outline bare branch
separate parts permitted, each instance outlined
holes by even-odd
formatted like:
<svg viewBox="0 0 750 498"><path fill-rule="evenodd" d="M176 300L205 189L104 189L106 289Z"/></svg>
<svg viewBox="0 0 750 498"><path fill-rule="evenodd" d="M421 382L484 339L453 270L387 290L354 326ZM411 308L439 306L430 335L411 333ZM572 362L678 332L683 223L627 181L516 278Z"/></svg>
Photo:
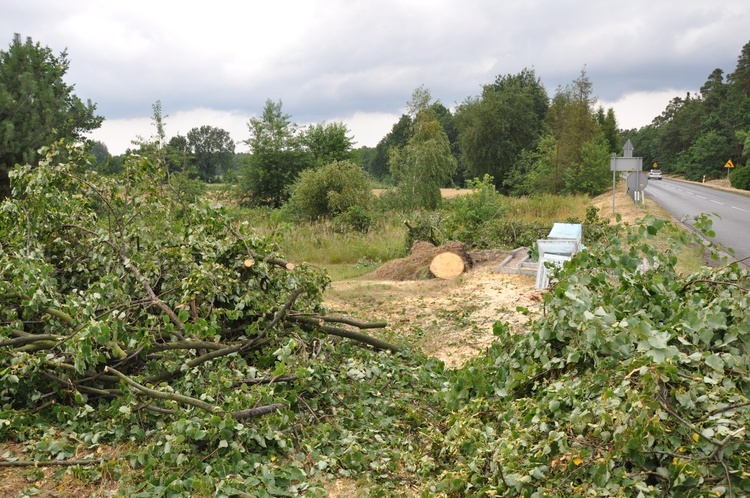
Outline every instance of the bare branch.
<svg viewBox="0 0 750 498"><path fill-rule="evenodd" d="M0 462L0 467L34 467L57 466L79 466L100 465L106 460L101 459L79 459L77 460L61 460L39 461L26 460L8 461L4 461Z"/></svg>
<svg viewBox="0 0 750 498"><path fill-rule="evenodd" d="M300 316L290 316L289 320L298 324L308 330L318 330L327 334L346 338L361 342L382 350L388 350L394 352L398 352L402 349L387 342L359 332L332 326L322 325L318 319Z"/></svg>

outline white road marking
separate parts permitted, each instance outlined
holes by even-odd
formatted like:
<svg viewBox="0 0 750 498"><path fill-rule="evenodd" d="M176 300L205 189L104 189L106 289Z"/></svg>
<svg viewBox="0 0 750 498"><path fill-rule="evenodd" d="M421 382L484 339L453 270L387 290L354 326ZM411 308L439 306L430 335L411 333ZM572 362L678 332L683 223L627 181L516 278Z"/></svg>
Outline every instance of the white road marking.
<svg viewBox="0 0 750 498"><path fill-rule="evenodd" d="M726 205L723 203L715 200L711 200L711 202L721 205Z"/></svg>
<svg viewBox="0 0 750 498"><path fill-rule="evenodd" d="M750 212L750 211L747 210L739 207L734 206L730 206L731 208L745 212Z"/></svg>

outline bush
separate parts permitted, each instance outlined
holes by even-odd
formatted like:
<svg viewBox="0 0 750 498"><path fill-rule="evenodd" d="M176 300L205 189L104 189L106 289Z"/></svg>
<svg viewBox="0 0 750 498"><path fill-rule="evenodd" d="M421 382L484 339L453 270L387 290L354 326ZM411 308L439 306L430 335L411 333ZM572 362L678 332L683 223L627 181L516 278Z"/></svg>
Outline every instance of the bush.
<svg viewBox="0 0 750 498"><path fill-rule="evenodd" d="M349 230L354 230L365 233L368 232L372 223L372 218L369 212L362 207L354 205L348 208L345 212L338 215L334 218L334 221L340 231L345 232Z"/></svg>
<svg viewBox="0 0 750 498"><path fill-rule="evenodd" d="M747 166L738 168L731 172L729 176L732 187L745 190L750 190L750 167Z"/></svg>
<svg viewBox="0 0 750 498"><path fill-rule="evenodd" d="M446 221L445 230L449 231L456 240L460 240L473 247L487 247L492 245L488 239L488 227L502 219L508 210L501 203L502 196L495 191L493 176L485 175L482 180L478 179L467 181L467 188L474 190L472 194L456 197L445 203L449 211Z"/></svg>
<svg viewBox="0 0 750 498"><path fill-rule="evenodd" d="M356 205L364 211L370 206L373 197L368 176L364 170L350 161L335 161L319 169L309 169L302 172L294 187L290 203L302 216L312 220L323 217L329 218L346 212Z"/></svg>

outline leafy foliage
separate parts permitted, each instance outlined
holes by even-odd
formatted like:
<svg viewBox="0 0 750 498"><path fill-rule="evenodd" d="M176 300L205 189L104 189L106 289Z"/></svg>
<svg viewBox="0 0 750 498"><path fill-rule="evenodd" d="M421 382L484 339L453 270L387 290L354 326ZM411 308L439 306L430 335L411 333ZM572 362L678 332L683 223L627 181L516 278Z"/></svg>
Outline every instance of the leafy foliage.
<svg viewBox="0 0 750 498"><path fill-rule="evenodd" d="M321 166L336 161L346 161L352 159L352 153L353 139L348 135L349 131L348 127L342 122L334 122L332 123L322 123L310 125L303 131L301 139L304 145L313 157L313 162L315 166Z"/></svg>
<svg viewBox="0 0 750 498"><path fill-rule="evenodd" d="M395 350L395 346L328 323L320 303L328 278L307 264L294 267L280 257L274 238L257 236L250 225L230 219L221 208L186 202L147 157L130 157L122 181L87 170L75 149L48 148L38 168L20 167L12 172L13 194L0 208L0 440L33 440L34 459L69 459L76 453L74 440L89 444L154 441L131 458L130 467L142 467L150 479L143 496L163 493L170 489L198 492L209 486L231 495L218 480L226 478L228 464L247 476L257 471L245 454L273 448L283 453L290 444L290 436L284 433L298 404L305 405L305 381L313 372L307 357L335 352L334 336L347 337ZM292 471L289 478L277 473L271 481L252 478L242 484L261 489L285 489L303 475ZM209 465L194 454L198 449L223 456ZM264 422L248 425L244 420L270 413ZM58 430L58 421L72 421L65 433ZM183 463L193 470L186 478ZM128 495L139 496L134 487Z"/></svg>
<svg viewBox="0 0 750 498"><path fill-rule="evenodd" d="M524 69L521 73L497 78L493 84L484 86L481 97L469 99L460 105L456 112L456 124L459 134L459 141L463 153L462 158L468 178L481 177L488 175L495 179L496 187L502 188L507 175L511 171L523 150L533 150L542 131L543 122L548 106L548 98L545 90L533 70Z"/></svg>
<svg viewBox="0 0 750 498"><path fill-rule="evenodd" d="M400 118L392 127L391 131L384 137L379 142L375 148L374 154L370 155L365 169L375 178L382 181L386 180L390 178L389 158L389 150L392 148L397 148L405 146L408 141L412 124L412 119L408 114L403 114Z"/></svg>
<svg viewBox="0 0 750 498"><path fill-rule="evenodd" d="M660 220L649 218L621 236L612 235L603 246L578 254L556 277L554 288L545 298L545 314L526 334L515 335L499 322L494 329L499 339L487 356L457 373L457 380L446 394L446 401L456 408L450 429L439 443L448 460L437 488L454 497L467 493L490 496L705 496L711 493L739 497L749 492L747 423L750 418L747 375L750 358L750 330L747 326L748 271L736 264L687 276L676 274L674 250L689 239ZM671 230L670 250L661 249L649 240L661 230Z"/></svg>
<svg viewBox="0 0 750 498"><path fill-rule="evenodd" d="M496 192L493 179L487 175L481 180L477 179L467 183L474 192L445 201L440 212L420 212L411 216L408 221L409 230L406 241L407 249L417 240L428 241L438 246L454 239L463 242L470 248L477 249L530 247L534 248L538 239L543 237L551 230L552 224L538 219L552 219L554 213L547 211L546 215L537 216L532 220L523 221L523 211L532 209L534 203L547 209L559 207L563 202L563 198L559 196L538 196L522 200L511 199ZM584 220L568 216L563 219L570 223L582 223L586 243L593 243L606 236L611 230L607 221L599 218L597 209L589 206Z"/></svg>
<svg viewBox="0 0 750 498"><path fill-rule="evenodd" d="M190 154L191 161L198 173L200 179L206 182L213 182L219 180L225 172L230 171L234 168L235 145L228 132L223 129L206 125L191 129L187 134L187 148Z"/></svg>
<svg viewBox="0 0 750 498"><path fill-rule="evenodd" d="M411 135L406 145L400 148L390 148L389 153L389 167L394 179L397 183L400 197L413 208L436 209L441 199L440 188L446 186L456 169L456 161L451 152L449 140L433 109L429 105L431 98L429 91L423 88L419 88L414 91L410 105L415 116Z"/></svg>
<svg viewBox="0 0 750 498"><path fill-rule="evenodd" d="M610 152L607 142L601 138L585 142L581 147L581 162L568 165L563 174L564 188L562 192L572 194L582 194L597 195L606 190L610 182L610 175L609 162Z"/></svg>
<svg viewBox="0 0 750 498"><path fill-rule="evenodd" d="M305 151L299 135L297 125L290 121L290 116L283 113L281 101L275 102L267 100L261 118L251 118L248 124L251 136L246 142L252 151L243 165L238 193L241 202L245 205L279 207L290 197L290 189L302 171L310 166L310 155Z"/></svg>
<svg viewBox="0 0 750 498"><path fill-rule="evenodd" d="M290 201L301 216L313 220L322 217L330 217L345 213L355 206L366 210L372 202L373 196L368 175L362 168L349 161L334 161L318 169L308 169L302 172L293 189L293 193Z"/></svg>
<svg viewBox="0 0 750 498"><path fill-rule="evenodd" d="M20 34L16 34L7 51L0 51L0 200L9 193L8 173L15 164L22 163L34 164L38 158L37 151L42 146L64 138L73 141L84 138L85 132L98 128L103 118L94 114L96 106L90 103L84 104L73 92L73 86L63 81L70 64L65 50L56 56L50 48L44 47L28 38L22 43Z"/></svg>
<svg viewBox="0 0 750 498"><path fill-rule="evenodd" d="M733 171L729 175L732 187L746 190L750 190L750 168L746 165L743 167L737 168Z"/></svg>
<svg viewBox="0 0 750 498"><path fill-rule="evenodd" d="M720 177L724 172L722 168L731 154L727 139L714 131L711 131L698 137L695 141L680 157L681 163L680 170L689 180L700 181L704 175L710 179Z"/></svg>

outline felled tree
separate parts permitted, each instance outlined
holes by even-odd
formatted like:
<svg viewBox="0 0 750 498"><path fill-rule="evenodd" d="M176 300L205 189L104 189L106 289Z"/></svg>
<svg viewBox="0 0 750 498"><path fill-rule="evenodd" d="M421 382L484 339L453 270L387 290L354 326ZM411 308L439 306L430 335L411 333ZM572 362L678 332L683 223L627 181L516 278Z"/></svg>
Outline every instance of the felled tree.
<svg viewBox="0 0 750 498"><path fill-rule="evenodd" d="M326 275L306 264L294 265L283 259L273 238L258 235L249 224L231 219L221 208L181 203L162 173L145 157L134 157L126 164L123 178L102 177L78 164L75 149L51 147L37 168L23 167L12 171L13 194L0 208L0 405L18 410L40 410L50 403L95 405L133 392L141 402L140 408L167 414L186 406L239 419L274 411L285 403L270 391L235 389L242 384L263 384L266 373L284 377L288 366L277 352L291 341L319 341L323 334L339 335L367 343L376 348L395 350L394 346L361 333L355 329L383 324L364 324L322 315L321 297L329 281ZM210 376L217 369L225 374L219 380ZM57 157L73 157L57 165Z"/></svg>

